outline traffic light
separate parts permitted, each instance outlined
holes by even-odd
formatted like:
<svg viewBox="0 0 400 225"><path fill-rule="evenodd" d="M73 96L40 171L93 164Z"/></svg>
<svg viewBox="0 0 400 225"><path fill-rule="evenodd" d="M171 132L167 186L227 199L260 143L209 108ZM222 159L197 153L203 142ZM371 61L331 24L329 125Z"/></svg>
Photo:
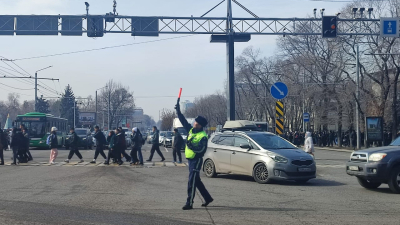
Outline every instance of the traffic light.
<svg viewBox="0 0 400 225"><path fill-rule="evenodd" d="M322 18L322 37L325 38L336 38L337 36L337 16L325 16L323 17Z"/></svg>

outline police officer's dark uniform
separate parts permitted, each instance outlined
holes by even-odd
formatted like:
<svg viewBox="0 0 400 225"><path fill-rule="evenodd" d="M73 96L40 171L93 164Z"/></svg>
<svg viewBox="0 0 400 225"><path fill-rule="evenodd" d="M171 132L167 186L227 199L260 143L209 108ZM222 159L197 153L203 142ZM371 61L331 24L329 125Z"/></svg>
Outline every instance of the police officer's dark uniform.
<svg viewBox="0 0 400 225"><path fill-rule="evenodd" d="M201 206L205 207L214 200L213 199L205 187L203 183L200 178L200 172L203 162L203 157L207 149L208 136L203 129L207 124L207 120L203 117L199 116L194 120L201 125L201 129L194 129L188 122L180 111L179 103L175 106L177 114L180 121L183 126L188 132L187 142L185 150L185 156L188 160L189 166L189 178L188 185L187 189L188 195L187 201L185 205L182 209L187 210L193 209L193 201L195 196L196 188L198 189L200 193L203 197L205 202Z"/></svg>

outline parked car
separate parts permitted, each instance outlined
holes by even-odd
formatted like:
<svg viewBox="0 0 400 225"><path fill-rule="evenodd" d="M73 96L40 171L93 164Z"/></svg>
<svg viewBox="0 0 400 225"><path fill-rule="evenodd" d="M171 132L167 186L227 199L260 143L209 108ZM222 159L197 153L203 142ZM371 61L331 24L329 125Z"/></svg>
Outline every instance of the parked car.
<svg viewBox="0 0 400 225"><path fill-rule="evenodd" d="M86 149L92 149L93 147L93 137L91 134L90 129L82 128L76 128L75 131L79 138L78 147L82 147ZM66 149L69 149L69 139L71 135L67 135L66 140Z"/></svg>
<svg viewBox="0 0 400 225"><path fill-rule="evenodd" d="M203 169L207 177L215 177L219 174L239 174L252 176L256 182L263 184L269 183L274 180L293 180L299 183L304 183L311 179L316 178L316 166L313 157L284 139L272 133L256 131L257 128L253 121L227 121L222 132L213 134L209 140L208 145L208 149L204 157Z"/></svg>
<svg viewBox="0 0 400 225"><path fill-rule="evenodd" d="M155 133L151 132L150 133L147 138L147 140L148 144L152 144L152 142L153 134Z"/></svg>
<svg viewBox="0 0 400 225"><path fill-rule="evenodd" d="M383 183L388 184L391 191L400 195L400 137L392 142L389 146L368 149L356 151L352 153L350 159L346 165L346 171L348 175L356 177L361 186L367 189L376 189Z"/></svg>
<svg viewBox="0 0 400 225"><path fill-rule="evenodd" d="M164 136L165 138L166 132L165 131L161 131L159 134L159 144L162 145L164 141Z"/></svg>
<svg viewBox="0 0 400 225"><path fill-rule="evenodd" d="M125 135L127 148L131 147L132 145L131 137L132 133L133 132L126 132Z"/></svg>
<svg viewBox="0 0 400 225"><path fill-rule="evenodd" d="M172 144L174 133L170 131L169 131L165 133L165 137L163 139L163 146L166 147L172 147Z"/></svg>

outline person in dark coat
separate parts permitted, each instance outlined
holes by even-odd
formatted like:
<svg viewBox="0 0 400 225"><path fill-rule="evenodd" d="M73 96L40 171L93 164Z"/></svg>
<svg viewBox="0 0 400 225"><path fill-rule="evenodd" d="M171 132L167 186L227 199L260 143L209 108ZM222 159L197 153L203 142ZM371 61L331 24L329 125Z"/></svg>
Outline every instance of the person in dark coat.
<svg viewBox="0 0 400 225"><path fill-rule="evenodd" d="M159 144L160 146L159 139L159 131L156 126L153 126L153 131L154 133L152 139L152 146L149 159L145 161L151 162L155 152L156 152L160 155L161 159L161 162L165 161L165 159L161 151L160 152Z"/></svg>
<svg viewBox="0 0 400 225"><path fill-rule="evenodd" d="M75 153L80 160L79 163L83 163L84 161L82 156L80 152L79 151L78 147L79 143L79 136L75 133L75 129L71 127L70 132L71 135L69 139L70 151L68 157L69 158L64 161L68 164Z"/></svg>
<svg viewBox="0 0 400 225"><path fill-rule="evenodd" d="M109 161L112 157L113 158L115 162L116 149L115 151L115 133L114 131L110 131L107 138L107 143L108 141L109 147L108 156L104 164L109 165Z"/></svg>
<svg viewBox="0 0 400 225"><path fill-rule="evenodd" d="M19 148L21 147L21 143L23 143L22 137L22 133L21 132L17 132L17 129L13 127L10 139L10 146L13 152L13 163L10 165L17 165L17 161Z"/></svg>
<svg viewBox="0 0 400 225"><path fill-rule="evenodd" d="M142 154L141 149L143 142L143 138L140 130L136 127L132 129L131 141L132 141L131 159L131 163L132 165L136 165L138 164L143 165L143 158ZM138 157L139 155L139 159Z"/></svg>
<svg viewBox="0 0 400 225"><path fill-rule="evenodd" d="M96 139L96 148L94 158L90 163L95 164L96 162L96 160L99 154L106 160L107 158L104 152L104 146L106 143L106 139L103 133L99 128L99 126L95 126L94 128L95 132L94 138Z"/></svg>
<svg viewBox="0 0 400 225"><path fill-rule="evenodd" d="M115 132L114 142L113 155L116 162L117 163L120 165L124 164L121 158L121 153L122 151L125 147L124 143L125 141L125 137L120 129L116 129Z"/></svg>
<svg viewBox="0 0 400 225"><path fill-rule="evenodd" d="M27 137L27 141L26 154L28 158L28 161L32 161L33 159L32 155L31 154L29 149L30 147L30 137L28 129L24 126L26 125L21 124L20 127L22 131L25 130L25 131L24 135L26 139Z"/></svg>
<svg viewBox="0 0 400 225"><path fill-rule="evenodd" d="M8 147L8 143L6 135L0 127L0 161L1 159L0 165L4 165L4 157L3 152L4 148Z"/></svg>
<svg viewBox="0 0 400 225"><path fill-rule="evenodd" d="M184 141L181 135L178 130L179 129L174 129L174 134L173 151L173 156L174 164L176 161L176 156L178 155L179 160L178 163L182 163L181 148L184 143Z"/></svg>
<svg viewBox="0 0 400 225"><path fill-rule="evenodd" d="M27 163L29 160L28 154L27 153L29 150L30 139L25 127L23 127L21 134L21 144L20 144L18 152L19 158L20 163Z"/></svg>
<svg viewBox="0 0 400 225"><path fill-rule="evenodd" d="M126 161L126 162L130 162L131 161L131 157L127 154L125 150L127 149L126 139L125 132L122 128L123 127L119 127L118 129L121 134L122 137L120 141L121 141L120 146L120 150L119 150L121 154L122 154Z"/></svg>

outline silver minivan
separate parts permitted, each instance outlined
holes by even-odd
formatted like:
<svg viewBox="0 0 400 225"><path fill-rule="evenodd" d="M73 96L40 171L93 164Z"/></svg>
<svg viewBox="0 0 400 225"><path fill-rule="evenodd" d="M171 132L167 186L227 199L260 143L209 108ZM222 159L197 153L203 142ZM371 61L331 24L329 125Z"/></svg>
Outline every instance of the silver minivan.
<svg viewBox="0 0 400 225"><path fill-rule="evenodd" d="M210 137L207 151L204 157L203 169L207 177L215 177L219 174L233 174L248 175L253 177L255 181L262 184L269 183L273 180L293 180L300 183L304 183L311 179L316 178L316 165L312 156L280 137L272 133L256 131L235 131L233 130L216 133Z"/></svg>

